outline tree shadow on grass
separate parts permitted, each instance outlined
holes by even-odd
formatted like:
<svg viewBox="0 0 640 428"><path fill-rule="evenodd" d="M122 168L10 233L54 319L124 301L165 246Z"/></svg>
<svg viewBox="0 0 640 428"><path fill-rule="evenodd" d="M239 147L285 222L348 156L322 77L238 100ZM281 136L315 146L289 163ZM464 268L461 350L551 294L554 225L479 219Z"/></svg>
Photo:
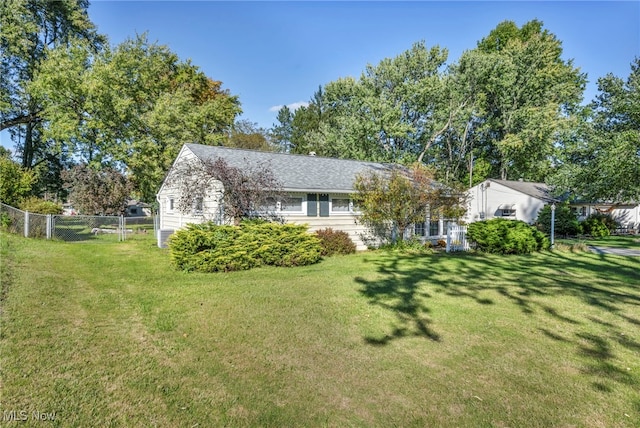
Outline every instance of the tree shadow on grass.
<svg viewBox="0 0 640 428"><path fill-rule="evenodd" d="M480 254L468 254L402 255L390 253L377 256L369 260L376 266L377 278L356 277L355 281L361 285L360 293L373 305L387 310L395 316L395 323L390 332L379 337L366 336L364 342L381 347L395 340L410 337L422 337L435 342L444 340L443 333L434 330L429 300L439 293L470 300L480 305L490 305L496 303L486 295L495 292L518 307L525 315L542 318L544 326L537 330L550 340L560 341L573 345L577 355L588 360L584 372L597 377L592 386L599 391L609 391L611 382L630 384L638 381L626 369L616 365L615 345L636 353L640 351L640 343L622 332L632 327L634 331L640 323L639 319L628 314L638 308L636 313L640 313L640 258L635 259L585 253L577 255L568 253L549 252L531 256L488 256ZM564 312L554 305L554 297L574 297L586 305L614 316L615 321L605 321L597 317ZM565 325L571 328L558 327Z"/></svg>

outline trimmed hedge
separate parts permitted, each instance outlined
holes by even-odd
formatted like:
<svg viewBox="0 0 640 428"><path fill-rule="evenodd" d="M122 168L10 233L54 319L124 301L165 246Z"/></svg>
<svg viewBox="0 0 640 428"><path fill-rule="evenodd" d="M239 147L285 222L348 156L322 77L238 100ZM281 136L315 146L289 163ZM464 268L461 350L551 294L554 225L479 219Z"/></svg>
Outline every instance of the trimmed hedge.
<svg viewBox="0 0 640 428"><path fill-rule="evenodd" d="M502 254L525 254L549 248L549 240L545 235L534 227L522 221L497 218L489 220L486 220L469 224L467 231L467 238L473 243L479 251Z"/></svg>
<svg viewBox="0 0 640 428"><path fill-rule="evenodd" d="M336 231L331 228L327 228L316 231L316 235L320 240L322 251L322 256L342 255L354 253L356 252L356 246L347 233L343 231Z"/></svg>
<svg viewBox="0 0 640 428"><path fill-rule="evenodd" d="M169 240L170 258L173 265L178 269L186 271L212 272L245 270L264 265L283 266L302 266L318 262L321 257L321 248L319 239L307 232L307 226L288 224L279 224L262 221L246 221L237 226L224 225L218 226L212 223L192 224L172 235Z"/></svg>

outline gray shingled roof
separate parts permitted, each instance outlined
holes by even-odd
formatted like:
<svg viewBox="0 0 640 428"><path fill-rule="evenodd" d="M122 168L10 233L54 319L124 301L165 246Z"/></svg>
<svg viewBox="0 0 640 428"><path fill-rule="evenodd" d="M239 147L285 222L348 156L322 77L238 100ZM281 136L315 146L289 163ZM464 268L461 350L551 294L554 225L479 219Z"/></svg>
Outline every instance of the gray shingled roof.
<svg viewBox="0 0 640 428"><path fill-rule="evenodd" d="M355 179L357 175L370 171L377 172L393 170L393 165L389 164L301 155L257 151L196 144L186 144L187 148L203 161L222 158L231 166L238 168L263 164L271 169L286 191L291 191L327 193L337 193L352 192Z"/></svg>
<svg viewBox="0 0 640 428"><path fill-rule="evenodd" d="M490 179L489 181L497 183L522 193L536 198L546 202L557 200L552 196L551 187L544 183L520 181Z"/></svg>

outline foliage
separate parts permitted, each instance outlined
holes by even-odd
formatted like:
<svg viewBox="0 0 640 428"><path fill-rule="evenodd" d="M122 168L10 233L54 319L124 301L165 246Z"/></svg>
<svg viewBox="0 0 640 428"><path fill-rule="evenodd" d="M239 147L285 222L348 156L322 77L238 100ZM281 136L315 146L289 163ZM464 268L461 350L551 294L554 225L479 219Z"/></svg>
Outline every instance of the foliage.
<svg viewBox="0 0 640 428"><path fill-rule="evenodd" d="M599 93L588 109L583 112L584 122L575 127L566 147L559 160L559 170L552 178L555 185L565 191L570 191L583 199L598 201L626 202L640 199L640 100L640 58L636 58L631 65L631 72L626 81L610 74L597 80Z"/></svg>
<svg viewBox="0 0 640 428"><path fill-rule="evenodd" d="M257 123L254 123L248 120L238 120L233 126L228 140L225 144L226 146L244 149L264 151L274 151L274 147L270 143L268 132L264 129L259 127Z"/></svg>
<svg viewBox="0 0 640 428"><path fill-rule="evenodd" d="M417 163L410 169L391 167L388 171L379 173L373 172L357 177L354 186L356 192L353 196L354 202L359 208L362 214L359 219L365 225L384 243L390 241L394 242L398 239L403 240L405 230L412 224L424 222L428 206L434 212L439 208L449 208L459 204L459 200L447 194L446 189L434 182L432 173L426 168Z"/></svg>
<svg viewBox="0 0 640 428"><path fill-rule="evenodd" d="M18 0L0 1L0 91L0 130L8 129L20 155L23 168L30 168L52 156L56 156L59 149L42 135L42 128L47 118L43 111L42 98L31 92L30 84L53 49L70 44L73 39L87 41L87 47L93 50L98 49L105 41L104 37L96 33L95 27L88 17L89 0L65 1ZM67 76L70 80L74 79L73 73L68 72Z"/></svg>
<svg viewBox="0 0 640 428"><path fill-rule="evenodd" d="M419 238L414 236L414 237L393 243L389 243L381 246L380 249L386 251L394 253L412 255L425 255L432 254L434 245L429 241L424 242Z"/></svg>
<svg viewBox="0 0 640 428"><path fill-rule="evenodd" d="M63 213L63 209L61 205L52 201L49 201L35 197L30 197L25 200L20 204L19 208L23 210L31 213L44 214L51 214L55 215Z"/></svg>
<svg viewBox="0 0 640 428"><path fill-rule="evenodd" d="M36 176L33 171L23 168L17 163L5 156L0 156L0 201L11 206L17 207L23 199L31 193L32 187L36 180Z"/></svg>
<svg viewBox="0 0 640 428"><path fill-rule="evenodd" d="M273 126L271 130L271 135L276 146L279 147L280 151L287 153L291 152L292 144L291 140L293 130L292 126L293 114L289 108L285 104L278 112L277 117L278 123Z"/></svg>
<svg viewBox="0 0 640 428"><path fill-rule="evenodd" d="M586 78L571 62L563 60L561 42L538 21L533 20L520 27L509 21L502 22L472 50L465 51L456 62L447 65L448 49L419 42L398 55L367 66L359 78L341 78L319 88L306 107L296 110L291 119L284 111L278 130L286 129L295 151L302 154L311 151L327 156L403 163L422 162L432 167L438 180L448 183L454 182L477 183L488 177L512 177L540 181L548 174L559 134L569 126L584 89Z"/></svg>
<svg viewBox="0 0 640 428"><path fill-rule="evenodd" d="M198 161L186 161L175 166L171 175L167 180L169 186L176 188L179 195L177 207L182 212L191 212L198 200L204 200L212 194L217 194L224 208L224 216L238 225L242 219L252 217L265 217L269 219L278 219L274 212L262 212L261 207L270 206L270 202L283 199L282 186L269 166L265 163L251 164L247 162L244 168L240 168L229 165L227 161L221 158ZM204 217L218 214L203 212Z"/></svg>
<svg viewBox="0 0 640 428"><path fill-rule="evenodd" d="M266 265L289 267L313 264L320 260L322 249L318 238L307 233L307 227L302 225L279 224L262 221L246 221L237 226L225 225L217 226L212 223L192 224L172 235L169 242L172 263L178 269L186 271L214 272L244 270Z"/></svg>
<svg viewBox="0 0 640 428"><path fill-rule="evenodd" d="M468 225L467 234L468 239L474 244L479 251L502 254L527 254L536 251L544 250L549 248L549 242L546 236L534 227L522 221L496 218L494 219L481 221L472 223Z"/></svg>
<svg viewBox="0 0 640 428"><path fill-rule="evenodd" d="M127 177L115 169L108 167L97 170L88 165L77 165L71 169L64 172L63 177L65 186L69 191L69 198L81 213L87 215L121 215L124 210L132 189L131 183Z"/></svg>
<svg viewBox="0 0 640 428"><path fill-rule="evenodd" d="M331 228L327 228L314 232L319 239L322 250L321 256L343 255L357 252L356 251L356 246L349 236L349 234L343 231L337 231Z"/></svg>
<svg viewBox="0 0 640 428"><path fill-rule="evenodd" d="M166 46L150 42L144 34L120 44L94 53L83 42L75 42L52 51L31 83L30 90L42 100L44 114L47 119L43 134L59 146L59 150L71 152L85 163L108 166L125 166L135 188L143 200L152 201L164 177L184 142L195 141L202 144L222 144L228 141L235 117L241 112L238 98L222 88L222 83L211 79L188 61L182 61Z"/></svg>
<svg viewBox="0 0 640 428"><path fill-rule="evenodd" d="M556 204L555 213L554 233L559 235L570 236L574 236L579 234L582 232L582 228L575 212L571 210L568 203L564 203ZM535 223L537 228L546 234L550 234L551 230L551 205L545 205L539 213Z"/></svg>
<svg viewBox="0 0 640 428"><path fill-rule="evenodd" d="M605 237L610 235L613 230L620 225L609 215L602 213L593 213L586 218L582 223L583 232L593 237Z"/></svg>

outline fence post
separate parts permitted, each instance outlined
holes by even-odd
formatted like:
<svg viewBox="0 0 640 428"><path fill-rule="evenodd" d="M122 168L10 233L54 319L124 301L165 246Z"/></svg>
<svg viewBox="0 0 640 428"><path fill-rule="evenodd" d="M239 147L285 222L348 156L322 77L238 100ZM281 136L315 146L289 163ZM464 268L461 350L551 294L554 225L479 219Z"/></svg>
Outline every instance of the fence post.
<svg viewBox="0 0 640 428"><path fill-rule="evenodd" d="M25 211L24 220L24 237L27 238L29 237L29 212L27 211Z"/></svg>
<svg viewBox="0 0 640 428"><path fill-rule="evenodd" d="M451 250L451 239L452 227L450 223L448 224L447 225L446 247L446 251L448 254Z"/></svg>
<svg viewBox="0 0 640 428"><path fill-rule="evenodd" d="M46 239L49 240L52 238L52 226L53 222L52 220L53 216L50 214L49 213L46 217Z"/></svg>
<svg viewBox="0 0 640 428"><path fill-rule="evenodd" d="M119 236L119 241L124 241L125 239L125 232L126 234L125 227L125 223L124 216L122 215L120 215L119 220L119 227L120 231Z"/></svg>

